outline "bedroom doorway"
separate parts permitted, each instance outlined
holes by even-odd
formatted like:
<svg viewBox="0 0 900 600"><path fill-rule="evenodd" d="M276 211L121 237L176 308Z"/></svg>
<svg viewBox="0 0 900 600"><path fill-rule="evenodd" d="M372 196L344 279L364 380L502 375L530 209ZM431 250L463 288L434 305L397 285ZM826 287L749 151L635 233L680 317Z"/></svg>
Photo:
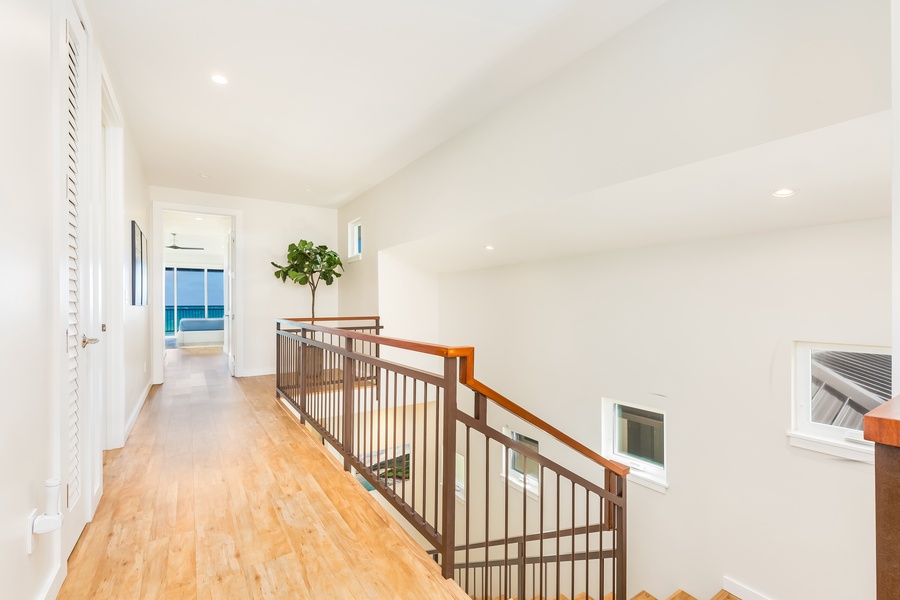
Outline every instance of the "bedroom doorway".
<svg viewBox="0 0 900 600"><path fill-rule="evenodd" d="M239 211L154 202L154 216L157 258L155 270L155 305L153 325L154 352L153 383L163 383L166 353L187 348L204 348L222 353L223 364L227 364L229 372L234 375L239 337L236 333L237 278L238 274L236 241L240 218Z"/></svg>

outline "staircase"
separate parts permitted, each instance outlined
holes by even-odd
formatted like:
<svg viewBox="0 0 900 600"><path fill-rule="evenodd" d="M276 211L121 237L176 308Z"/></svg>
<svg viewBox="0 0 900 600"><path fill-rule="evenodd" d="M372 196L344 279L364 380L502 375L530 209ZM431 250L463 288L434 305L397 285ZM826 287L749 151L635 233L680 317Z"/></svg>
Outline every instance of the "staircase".
<svg viewBox="0 0 900 600"><path fill-rule="evenodd" d="M697 598L679 589L677 592L665 599L667 600L698 600ZM711 600L741 600L737 597L724 590L722 590L712 597ZM657 600L656 597L644 591L642 591L630 600ZM606 595L604 600L614 600L614 595L611 593ZM563 600L561 597L559 600Z"/></svg>
<svg viewBox="0 0 900 600"><path fill-rule="evenodd" d="M474 349L395 339L380 335L381 326L377 317L285 319L276 322L277 394L342 457L344 469L359 474L415 531L447 579L454 579L469 597L487 600L563 599L564 589L571 600L626 598L626 467L605 458L476 379Z"/></svg>
<svg viewBox="0 0 900 600"><path fill-rule="evenodd" d="M697 598L679 589L675 594L670 596L665 600L698 600ZM741 599L724 590L719 591L711 600L739 600ZM631 600L659 600L647 592L643 591L631 598ZM574 597L574 600L593 600L593 598L582 593ZM566 595L550 597L548 600L570 600ZM611 592L604 597L604 600L614 600L614 594ZM495 596L492 600L505 600L504 596ZM535 596L529 600L546 600L540 596ZM470 596L474 600L481 600L483 599ZM509 600L519 600L515 596Z"/></svg>

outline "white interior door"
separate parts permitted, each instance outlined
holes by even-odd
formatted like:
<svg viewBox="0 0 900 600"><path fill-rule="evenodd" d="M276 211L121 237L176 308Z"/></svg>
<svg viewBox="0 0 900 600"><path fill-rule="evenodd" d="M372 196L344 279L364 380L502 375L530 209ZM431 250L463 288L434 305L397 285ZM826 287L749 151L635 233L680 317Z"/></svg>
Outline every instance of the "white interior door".
<svg viewBox="0 0 900 600"><path fill-rule="evenodd" d="M227 355L228 370L231 376L235 376L235 353L234 330L235 305L234 301L235 273L235 239L234 226L232 226L227 234L225 264L224 324L224 348Z"/></svg>

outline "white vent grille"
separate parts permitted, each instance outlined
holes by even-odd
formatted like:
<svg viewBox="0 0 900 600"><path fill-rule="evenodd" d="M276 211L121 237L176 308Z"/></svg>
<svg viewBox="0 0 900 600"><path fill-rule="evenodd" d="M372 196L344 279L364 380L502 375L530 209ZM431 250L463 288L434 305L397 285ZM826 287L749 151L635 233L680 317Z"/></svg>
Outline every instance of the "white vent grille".
<svg viewBox="0 0 900 600"><path fill-rule="evenodd" d="M68 299L67 358L68 362L66 426L66 449L68 464L63 466L66 470L67 506L72 507L79 500L81 489L80 441L79 354L79 264L78 243L79 239L78 214L79 122L79 88L81 69L79 60L80 43L67 26L67 57L64 84L65 105L64 122L64 147L65 209L67 216L66 239L68 270Z"/></svg>

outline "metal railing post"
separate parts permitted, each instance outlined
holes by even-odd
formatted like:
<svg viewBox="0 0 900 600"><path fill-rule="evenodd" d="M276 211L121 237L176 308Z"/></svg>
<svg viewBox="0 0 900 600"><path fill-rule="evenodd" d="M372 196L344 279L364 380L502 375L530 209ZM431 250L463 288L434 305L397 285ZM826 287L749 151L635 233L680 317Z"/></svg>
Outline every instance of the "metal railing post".
<svg viewBox="0 0 900 600"><path fill-rule="evenodd" d="M343 431L344 471L351 471L350 455L351 457L353 450L352 438L353 430L354 388L354 382L356 362L349 354L344 359L344 363L342 372L343 382ZM353 352L353 339L348 337L345 341L345 349L349 352Z"/></svg>
<svg viewBox="0 0 900 600"><path fill-rule="evenodd" d="M617 558L617 562L619 589L619 597L626 598L626 564L627 556L626 533L626 504L625 500L626 480L624 477L619 477L619 496L622 501L617 514L617 533L620 537L618 546L619 550L619 555Z"/></svg>
<svg viewBox="0 0 900 600"><path fill-rule="evenodd" d="M456 358L444 358L444 384L443 439L443 460L442 471L443 479L442 500L443 506L441 527L442 545L442 575L447 579L454 578L455 552L455 519L456 507L455 484L457 402L457 391L458 363Z"/></svg>
<svg viewBox="0 0 900 600"><path fill-rule="evenodd" d="M282 390L282 373L283 369L282 354L281 350L284 338L281 334L281 323L276 321L276 390Z"/></svg>
<svg viewBox="0 0 900 600"><path fill-rule="evenodd" d="M297 403L301 416L301 423L305 425L305 416L307 413L307 395L306 384L307 376L306 369L305 348L306 344L301 340L298 344L299 346L297 355L299 363L299 368L295 369L298 375L298 396ZM305 339L307 334L306 330L301 330L301 338Z"/></svg>
<svg viewBox="0 0 900 600"><path fill-rule="evenodd" d="M526 598L525 588L526 586L526 551L525 542L523 541L518 543L518 552L519 556L518 565L518 572L517 576L518 582L517 596L522 599Z"/></svg>

